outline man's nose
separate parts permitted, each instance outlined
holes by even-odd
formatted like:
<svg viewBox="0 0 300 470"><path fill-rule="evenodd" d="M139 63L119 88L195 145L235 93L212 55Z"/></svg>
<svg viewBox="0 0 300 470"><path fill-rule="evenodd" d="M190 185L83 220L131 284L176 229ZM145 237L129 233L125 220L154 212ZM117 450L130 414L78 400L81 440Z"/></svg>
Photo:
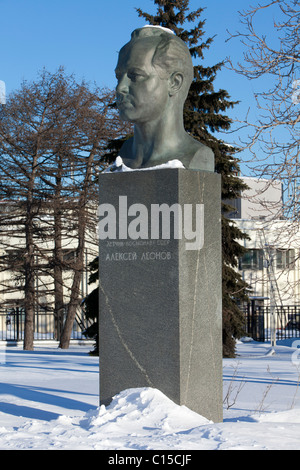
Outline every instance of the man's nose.
<svg viewBox="0 0 300 470"><path fill-rule="evenodd" d="M123 94L128 92L129 86L129 79L125 73L118 81L118 83L116 89L117 93L123 93Z"/></svg>

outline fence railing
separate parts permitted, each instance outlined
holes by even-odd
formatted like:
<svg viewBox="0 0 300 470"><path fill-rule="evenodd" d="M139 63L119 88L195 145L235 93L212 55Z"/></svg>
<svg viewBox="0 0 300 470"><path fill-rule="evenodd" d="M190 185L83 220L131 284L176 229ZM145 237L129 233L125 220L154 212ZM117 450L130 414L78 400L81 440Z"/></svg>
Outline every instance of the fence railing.
<svg viewBox="0 0 300 470"><path fill-rule="evenodd" d="M19 307L4 310L0 310L0 341L20 341L24 339L25 315L25 310ZM41 310L35 313L34 322L34 340L59 340L64 319L58 320L53 311ZM80 312L76 317L72 330L71 339L85 339L84 331L89 326L87 321L82 312Z"/></svg>
<svg viewBox="0 0 300 470"><path fill-rule="evenodd" d="M271 314L270 307L250 304L243 309L245 322L245 333L257 341L263 342L271 340ZM276 339L300 338L300 306L278 306L275 308L276 330ZM17 307L12 309L0 310L0 341L20 341L24 339L25 314L24 308ZM62 326L64 320L58 321L53 311L41 310L35 313L34 326L34 340L59 340ZM79 312L74 322L71 339L86 339L84 332L89 324L83 313Z"/></svg>
<svg viewBox="0 0 300 470"><path fill-rule="evenodd" d="M250 304L244 309L245 321L245 326L246 334L255 340L261 342L271 340L271 327L272 323L270 306L254 306ZM300 306L276 306L274 310L276 337L277 339L298 338L300 337Z"/></svg>

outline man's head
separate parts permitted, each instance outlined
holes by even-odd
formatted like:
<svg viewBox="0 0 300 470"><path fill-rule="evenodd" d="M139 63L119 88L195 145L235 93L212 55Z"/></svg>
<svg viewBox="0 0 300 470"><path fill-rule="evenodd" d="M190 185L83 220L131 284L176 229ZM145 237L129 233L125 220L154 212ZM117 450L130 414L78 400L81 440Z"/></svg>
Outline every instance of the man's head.
<svg viewBox="0 0 300 470"><path fill-rule="evenodd" d="M187 96L193 77L193 65L189 51L184 42L172 33L158 27L145 27L133 31L130 42L121 49L116 70L116 75L118 80L117 91L117 101L121 116L125 119L135 122L131 107L138 103L146 105L144 115L145 121L151 110L155 113L154 106L156 102L161 111L167 98L176 95L176 99L182 106ZM150 107L147 110L147 99Z"/></svg>
<svg viewBox="0 0 300 470"><path fill-rule="evenodd" d="M155 67L157 68L161 78L168 78L175 72L182 73L184 77L183 89L186 99L193 77L193 65L190 53L185 43L168 29L157 27L149 26L144 28L136 29L131 35L131 41L133 41L144 38L152 38L154 48L154 52L152 60Z"/></svg>

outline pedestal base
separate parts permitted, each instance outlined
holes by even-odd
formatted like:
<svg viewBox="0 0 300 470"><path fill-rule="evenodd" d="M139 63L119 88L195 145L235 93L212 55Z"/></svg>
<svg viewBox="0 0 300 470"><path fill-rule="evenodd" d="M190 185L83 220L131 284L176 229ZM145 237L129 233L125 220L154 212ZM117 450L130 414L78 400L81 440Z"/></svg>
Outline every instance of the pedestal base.
<svg viewBox="0 0 300 470"><path fill-rule="evenodd" d="M107 405L114 395L127 388L148 387L157 388L177 404L184 405L215 422L222 422L222 356L221 217L220 174L180 169L162 169L100 175L100 207L108 209L115 208L117 227L115 239L100 240L99 255L99 284L100 288L99 327L100 377L100 402ZM175 231L171 230L169 239L160 233L159 238L151 239L151 235L157 236L157 229L150 217L160 204L166 204L165 208L179 207L179 212L169 222L173 228L175 219ZM144 206L148 212L148 238L134 240L138 230L145 236L145 213L140 213ZM114 235L114 226L108 223L107 228L110 235ZM188 227L192 208L194 227ZM164 231L166 220L161 219L161 224ZM181 232L183 237L175 239ZM191 238L197 226L197 233Z"/></svg>

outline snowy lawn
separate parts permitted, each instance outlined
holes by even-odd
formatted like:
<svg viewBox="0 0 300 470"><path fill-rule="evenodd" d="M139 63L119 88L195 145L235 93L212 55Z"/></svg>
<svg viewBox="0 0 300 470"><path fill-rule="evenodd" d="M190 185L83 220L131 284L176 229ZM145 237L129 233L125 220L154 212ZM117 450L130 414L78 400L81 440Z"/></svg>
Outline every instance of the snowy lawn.
<svg viewBox="0 0 300 470"><path fill-rule="evenodd" d="M98 358L87 355L93 346L71 346L69 350L59 350L53 345L36 346L34 352L23 351L21 346L0 347L0 449L19 450L25 449L130 450L218 450L300 449L300 392L299 388L300 366L300 351L293 347L291 339L288 343L278 342L275 355L268 355L269 344L250 342L238 344L238 358L224 360L224 423L213 423L183 406L176 405L157 390L147 388L125 390L117 396L109 407L99 407Z"/></svg>

